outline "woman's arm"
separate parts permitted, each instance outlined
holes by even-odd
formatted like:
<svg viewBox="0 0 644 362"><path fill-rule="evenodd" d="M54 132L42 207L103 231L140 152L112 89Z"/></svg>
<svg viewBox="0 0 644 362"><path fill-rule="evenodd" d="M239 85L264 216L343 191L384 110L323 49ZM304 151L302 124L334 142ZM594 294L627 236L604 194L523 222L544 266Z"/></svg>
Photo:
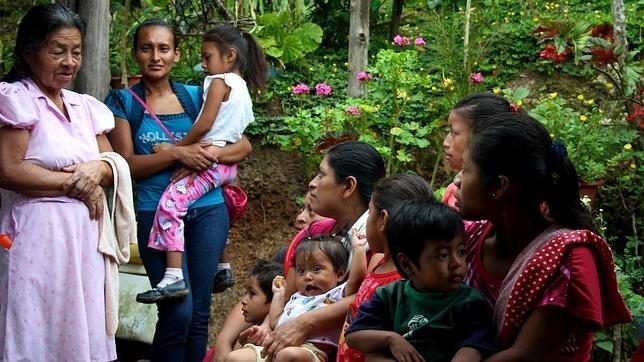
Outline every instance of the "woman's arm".
<svg viewBox="0 0 644 362"><path fill-rule="evenodd" d="M60 196L65 195L63 188L63 184L72 175L69 173L49 170L34 164L25 160L26 150L29 138L29 131L21 129L15 129L4 127L0 129L0 187L30 196Z"/></svg>
<svg viewBox="0 0 644 362"><path fill-rule="evenodd" d="M194 144L188 146L176 147L156 153L147 155L135 155L130 124L125 120L115 116L116 126L108 135L109 140L115 151L125 158L130 167L132 177L135 179L143 179L154 175L166 169L175 163L180 162L189 167L198 170L202 170L210 166L216 159L204 149L209 145Z"/></svg>
<svg viewBox="0 0 644 362"><path fill-rule="evenodd" d="M291 346L298 346L305 342L312 334L341 328L345 317L351 303L355 299L355 295L343 299L337 303L305 313L294 319L282 324L275 330L268 335L264 343L264 353L268 360L273 360L277 352L286 347Z"/></svg>
<svg viewBox="0 0 644 362"><path fill-rule="evenodd" d="M351 267L347 283L344 291L345 295L352 295L358 292L358 290L367 272L366 242L367 243L366 235L358 235L358 231L354 229L352 233L351 243L352 251L352 256Z"/></svg>
<svg viewBox="0 0 644 362"><path fill-rule="evenodd" d="M177 143L177 146L185 146L200 142L203 138L213 126L222 103L230 91L230 87L226 85L223 79L214 78L211 83L202 109L198 118L195 122L192 127L186 135L181 141Z"/></svg>
<svg viewBox="0 0 644 362"><path fill-rule="evenodd" d="M485 360L490 362L499 361L539 361L552 360L570 338L574 330L573 326L577 325L575 318L571 316L562 309L553 307L541 307L532 311L526 321L521 328L516 339L511 347L493 355Z"/></svg>

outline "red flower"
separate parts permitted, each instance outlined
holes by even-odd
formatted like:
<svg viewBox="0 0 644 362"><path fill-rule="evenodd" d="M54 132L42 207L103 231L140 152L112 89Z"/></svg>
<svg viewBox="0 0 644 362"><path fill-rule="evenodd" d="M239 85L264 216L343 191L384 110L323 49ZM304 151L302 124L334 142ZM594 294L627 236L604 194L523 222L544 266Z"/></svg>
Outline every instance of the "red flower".
<svg viewBox="0 0 644 362"><path fill-rule="evenodd" d="M593 26L591 33L591 36L596 37L602 38L611 42L614 42L614 29L612 24L608 23L602 23L604 24L600 24Z"/></svg>
<svg viewBox="0 0 644 362"><path fill-rule="evenodd" d="M548 44L546 45L545 45L543 50L539 53L540 57L540 59L550 59L556 62L558 61L560 62L566 60L568 56L568 49L567 49L560 53L557 53L556 45L552 44Z"/></svg>

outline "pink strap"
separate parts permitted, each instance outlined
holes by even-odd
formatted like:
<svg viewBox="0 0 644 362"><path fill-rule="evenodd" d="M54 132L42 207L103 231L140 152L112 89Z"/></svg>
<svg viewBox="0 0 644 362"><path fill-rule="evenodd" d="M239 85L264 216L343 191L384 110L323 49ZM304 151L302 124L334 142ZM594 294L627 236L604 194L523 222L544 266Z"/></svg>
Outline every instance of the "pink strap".
<svg viewBox="0 0 644 362"><path fill-rule="evenodd" d="M162 122L143 100L130 88L127 88L127 90L145 109L152 117L166 134L175 144L179 142L176 138L167 128Z"/></svg>

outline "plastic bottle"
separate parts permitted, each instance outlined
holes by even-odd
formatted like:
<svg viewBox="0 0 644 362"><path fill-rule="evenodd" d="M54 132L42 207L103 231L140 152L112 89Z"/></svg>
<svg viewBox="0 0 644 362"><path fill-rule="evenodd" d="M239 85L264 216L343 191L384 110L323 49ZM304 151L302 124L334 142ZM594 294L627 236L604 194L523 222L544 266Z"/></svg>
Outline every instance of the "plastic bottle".
<svg viewBox="0 0 644 362"><path fill-rule="evenodd" d="M12 241L10 237L8 235L4 234L0 234L0 247L2 247L8 250L11 246L12 245Z"/></svg>

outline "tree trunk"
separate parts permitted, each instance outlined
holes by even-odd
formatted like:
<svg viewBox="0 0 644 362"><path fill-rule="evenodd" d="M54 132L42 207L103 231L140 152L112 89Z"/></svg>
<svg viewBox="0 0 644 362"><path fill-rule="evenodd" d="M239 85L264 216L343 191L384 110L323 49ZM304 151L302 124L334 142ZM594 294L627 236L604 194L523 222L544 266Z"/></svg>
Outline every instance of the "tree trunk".
<svg viewBox="0 0 644 362"><path fill-rule="evenodd" d="M618 62L620 69L620 73L624 73L624 63L626 55L628 51L628 45L626 37L626 19L623 0L612 0L612 10L614 26L614 30L616 49L618 58Z"/></svg>
<svg viewBox="0 0 644 362"><path fill-rule="evenodd" d="M401 20L403 9L404 0L393 0L392 9L392 18L390 26L390 39L397 35Z"/></svg>
<svg viewBox="0 0 644 362"><path fill-rule="evenodd" d="M110 81L109 60L109 27L111 19L109 8L109 0L57 0L58 3L63 5L78 13L87 24L85 36L83 42L83 62L73 86L74 90L80 93L90 94L100 100L104 99L107 93Z"/></svg>
<svg viewBox="0 0 644 362"><path fill-rule="evenodd" d="M369 33L369 12L370 0L350 0L350 25L348 61L349 65L348 84L348 95L355 98L363 97L366 92L365 88L362 83L357 78L358 73L366 69L368 61Z"/></svg>

